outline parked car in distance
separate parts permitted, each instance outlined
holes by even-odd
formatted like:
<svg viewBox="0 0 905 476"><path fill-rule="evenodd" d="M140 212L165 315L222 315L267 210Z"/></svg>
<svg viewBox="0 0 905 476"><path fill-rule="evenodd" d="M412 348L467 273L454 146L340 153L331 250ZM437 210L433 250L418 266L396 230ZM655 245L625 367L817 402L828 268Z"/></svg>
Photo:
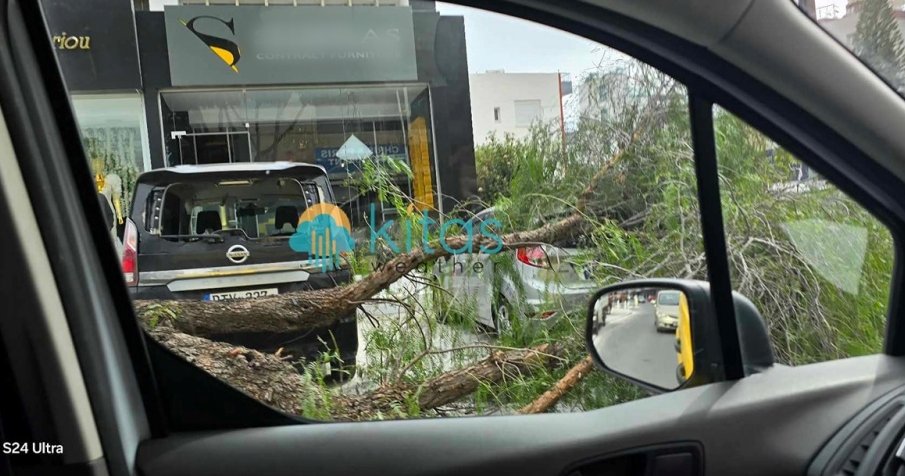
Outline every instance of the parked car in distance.
<svg viewBox="0 0 905 476"><path fill-rule="evenodd" d="M301 213L317 203L333 203L333 193L324 168L315 165L285 162L177 166L145 172L138 177L125 229L122 268L133 299L182 299L216 301L236 299L252 299L298 291L334 287L351 281L351 270L344 266L331 270L290 247L289 240L295 232ZM268 352L284 349L281 354L292 359L316 360L325 352L338 355L341 361L332 362L332 376L341 379L350 376L354 369L358 345L357 323L353 312L329 327L282 333L242 333L217 336L219 340Z"/></svg>
<svg viewBox="0 0 905 476"><path fill-rule="evenodd" d="M594 315L595 317L592 323L592 332L595 336L599 334L600 330L604 328L606 324L606 318L610 311L612 306L608 297L596 300L594 304Z"/></svg>
<svg viewBox="0 0 905 476"><path fill-rule="evenodd" d="M446 292L434 291L435 297L442 293L445 301L467 306L475 309L477 322L497 331L507 328L516 318L530 325L554 322L565 312L586 310L591 296L598 288L589 271L574 260L578 253L577 244L572 237L552 244L534 245L507 252L512 258L512 270L499 270L494 261L500 262L499 258L491 259L492 255L484 253L465 253L454 256L434 266L434 278ZM485 222L494 219L495 208L488 208L478 213L466 223L477 231Z"/></svg>
<svg viewBox="0 0 905 476"><path fill-rule="evenodd" d="M657 332L664 332L675 331L678 325L679 315L679 307L681 295L680 291L670 290L665 290L657 293L656 302L654 305L655 315L655 324Z"/></svg>

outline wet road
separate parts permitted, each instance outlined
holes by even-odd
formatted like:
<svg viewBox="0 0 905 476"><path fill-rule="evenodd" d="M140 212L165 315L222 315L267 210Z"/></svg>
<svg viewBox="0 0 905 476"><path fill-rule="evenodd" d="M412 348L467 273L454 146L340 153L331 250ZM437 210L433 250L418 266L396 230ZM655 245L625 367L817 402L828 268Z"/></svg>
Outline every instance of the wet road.
<svg viewBox="0 0 905 476"><path fill-rule="evenodd" d="M594 338L594 343L607 366L616 371L670 390L678 386L675 374L677 362L674 346L675 333L657 333L654 323L654 306L650 304L641 304L633 308L613 310L608 316L605 325Z"/></svg>

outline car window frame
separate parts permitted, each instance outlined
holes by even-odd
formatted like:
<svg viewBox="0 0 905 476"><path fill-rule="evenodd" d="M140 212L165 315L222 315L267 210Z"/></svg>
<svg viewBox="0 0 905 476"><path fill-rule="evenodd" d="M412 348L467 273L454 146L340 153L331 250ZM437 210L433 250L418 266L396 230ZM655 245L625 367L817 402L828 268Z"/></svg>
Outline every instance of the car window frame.
<svg viewBox="0 0 905 476"><path fill-rule="evenodd" d="M823 121L807 112L790 100L706 48L624 15L582 2L566 6L541 0L503 0L489 4L478 0L445 0L452 3L516 17L580 36L621 52L645 63L672 77L710 105L716 104L762 132L806 164L869 212L888 229L893 239L895 260L892 278L883 353L893 356L905 356L905 292L905 264L901 258L905 255L905 209L898 198L902 185L877 160L872 158ZM721 299L727 301L732 297L725 291L712 293L723 295Z"/></svg>
<svg viewBox="0 0 905 476"><path fill-rule="evenodd" d="M464 4L539 22L566 32L571 32L624 52L659 69L687 86L711 105L715 102L771 137L869 210L877 212L877 218L889 228L896 245L896 259L884 352L890 355L905 355L905 337L900 289L905 277L900 258L902 254L901 239L905 214L857 188L827 157L853 152L853 157L862 157L863 153L824 124L794 106L741 72L719 61L704 49L618 14L594 10L589 6L571 5L564 10L561 5L506 1L490 4L469 0L454 0L450 3ZM64 85L60 79L40 14L40 6L25 3L21 7L29 21L22 22L18 35L28 34L37 53L34 59L43 74L32 87L46 92L57 113L54 120L61 132L57 140L69 154L49 154L46 160L54 162L49 175L75 200L64 202L59 208L74 212L72 218L87 216L83 222L61 219L59 224L76 225L68 231L92 242L100 249L93 267L85 272L91 274L90 284L109 285L98 289L99 299L107 299L119 313L115 320L124 329L132 370L139 383L154 434L165 433L165 422L156 419L161 417L157 390L154 384L154 372L145 350L146 342L140 332L113 253L103 247L107 233L90 228L103 222L99 209L86 205L97 198L90 186L88 168L81 145ZM75 280L83 275L68 271L59 279L71 325L80 318L90 319L91 304L72 296L74 290L80 289ZM41 179L47 164L28 164L23 172L32 184ZM718 82L700 71L702 61L711 61L710 68L724 68ZM30 121L10 122L13 135L28 137ZM791 111L800 122L784 129L782 111ZM29 53L31 45L27 42L12 43L17 54ZM865 167L878 177L876 164L868 158ZM31 199L44 209L50 206L43 195L38 200ZM63 237L49 236L47 242L59 246ZM743 89L733 89L732 81L737 77ZM47 112L51 104L44 104L41 112ZM667 41L675 43L670 50L666 48ZM587 24L574 16L584 16ZM605 26L590 27L605 21Z"/></svg>

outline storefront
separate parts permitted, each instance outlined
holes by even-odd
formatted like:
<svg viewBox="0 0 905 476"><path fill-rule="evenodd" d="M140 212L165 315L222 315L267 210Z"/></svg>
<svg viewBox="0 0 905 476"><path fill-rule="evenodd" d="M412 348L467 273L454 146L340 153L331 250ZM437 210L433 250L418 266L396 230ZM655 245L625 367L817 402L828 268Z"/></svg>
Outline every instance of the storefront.
<svg viewBox="0 0 905 476"><path fill-rule="evenodd" d="M346 182L360 170L362 160L402 160L412 171L412 178L400 177L398 183L402 190L425 207L434 208L436 201L433 185L436 181L429 135L429 87L424 84L387 86L252 88L217 90L169 90L160 93L164 138L164 149L168 165L282 160L315 163L322 166L330 173L338 200L354 220L367 213L370 201ZM426 150L420 150L416 144L426 144Z"/></svg>
<svg viewBox="0 0 905 476"><path fill-rule="evenodd" d="M134 11L130 0L43 0L52 36L90 159L128 180L143 170L183 164L288 160L321 164L330 173L337 196L355 224L362 224L375 198L348 184L367 160L403 160L412 173L400 175L396 183L421 208L444 212L477 194L463 18L439 15L432 2L412 2L412 6L172 5L161 11ZM95 15L100 7L108 14Z"/></svg>
<svg viewBox="0 0 905 476"><path fill-rule="evenodd" d="M145 103L159 106L146 109L153 167L187 164L286 160L320 164L329 171L338 200L356 225L363 225L375 198L348 184L366 160L403 160L412 176L400 175L395 183L423 209L445 211L476 194L464 29L461 17L442 17L434 9L420 10L408 7L286 6L192 6L167 6L163 12L135 12ZM381 213L393 213L378 204Z"/></svg>
<svg viewBox="0 0 905 476"><path fill-rule="evenodd" d="M69 90L88 156L98 173L116 173L128 181L139 173L151 167L150 144L140 73L133 13L129 1L105 2L97 0L83 0L76 2L61 0L42 0L52 41ZM102 16L95 14L101 4L106 14Z"/></svg>

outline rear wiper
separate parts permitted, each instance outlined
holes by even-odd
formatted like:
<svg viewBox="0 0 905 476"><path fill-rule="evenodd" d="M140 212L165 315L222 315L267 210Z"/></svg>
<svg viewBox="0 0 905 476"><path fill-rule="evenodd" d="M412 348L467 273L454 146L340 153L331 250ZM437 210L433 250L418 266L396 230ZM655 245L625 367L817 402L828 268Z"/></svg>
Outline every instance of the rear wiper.
<svg viewBox="0 0 905 476"><path fill-rule="evenodd" d="M203 239L207 240L211 242L216 242L221 243L225 241L222 235L216 234L172 234L170 235L159 235L158 234L159 238L170 239Z"/></svg>

